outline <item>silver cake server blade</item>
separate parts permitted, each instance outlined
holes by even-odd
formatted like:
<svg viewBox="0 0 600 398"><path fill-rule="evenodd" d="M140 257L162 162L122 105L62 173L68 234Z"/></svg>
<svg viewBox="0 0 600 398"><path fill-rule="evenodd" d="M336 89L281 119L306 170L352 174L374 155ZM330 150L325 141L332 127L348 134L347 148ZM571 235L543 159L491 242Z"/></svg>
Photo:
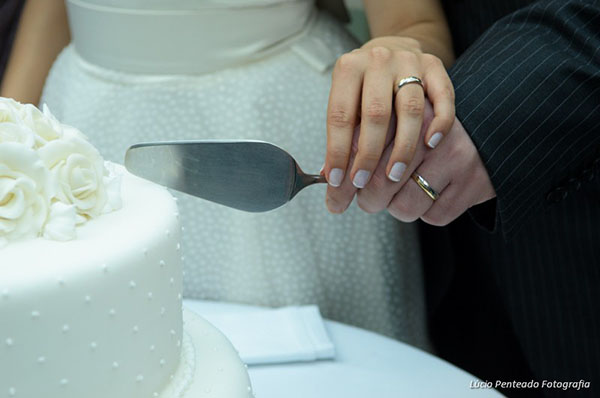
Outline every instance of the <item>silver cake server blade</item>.
<svg viewBox="0 0 600 398"><path fill-rule="evenodd" d="M279 207L290 201L302 188L315 183L326 183L325 177L304 174L292 156L277 146L263 141L244 141L212 140L210 141L183 141L142 143L131 146L126 152L125 165L130 172L141 177L173 189L233 208L250 212L265 212Z"/></svg>

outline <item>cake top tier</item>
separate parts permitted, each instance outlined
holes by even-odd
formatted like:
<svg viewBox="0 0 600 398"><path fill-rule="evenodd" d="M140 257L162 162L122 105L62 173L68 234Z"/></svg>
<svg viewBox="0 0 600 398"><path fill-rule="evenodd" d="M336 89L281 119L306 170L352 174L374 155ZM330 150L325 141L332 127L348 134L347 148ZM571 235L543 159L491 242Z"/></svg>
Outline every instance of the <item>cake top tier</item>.
<svg viewBox="0 0 600 398"><path fill-rule="evenodd" d="M0 249L11 241L40 237L56 240L73 240L76 236L76 227L91 219L121 207L119 179L105 163L101 155L81 132L56 120L46 107L41 111L31 104L21 104L9 98L0 98Z"/></svg>

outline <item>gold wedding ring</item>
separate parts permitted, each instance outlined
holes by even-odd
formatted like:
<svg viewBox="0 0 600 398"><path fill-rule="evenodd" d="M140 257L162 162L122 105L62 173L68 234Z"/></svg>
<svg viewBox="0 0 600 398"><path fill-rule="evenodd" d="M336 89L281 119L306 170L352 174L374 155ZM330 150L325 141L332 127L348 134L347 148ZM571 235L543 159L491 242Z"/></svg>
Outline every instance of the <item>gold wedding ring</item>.
<svg viewBox="0 0 600 398"><path fill-rule="evenodd" d="M425 179L420 175L415 172L412 174L412 178L423 191L434 201L435 201L440 197L439 193L435 191Z"/></svg>
<svg viewBox="0 0 600 398"><path fill-rule="evenodd" d="M408 77L403 79L398 83L396 88L396 92L400 90L404 85L411 84L417 84L421 86L424 90L424 85L422 80L419 78L414 76L410 76Z"/></svg>

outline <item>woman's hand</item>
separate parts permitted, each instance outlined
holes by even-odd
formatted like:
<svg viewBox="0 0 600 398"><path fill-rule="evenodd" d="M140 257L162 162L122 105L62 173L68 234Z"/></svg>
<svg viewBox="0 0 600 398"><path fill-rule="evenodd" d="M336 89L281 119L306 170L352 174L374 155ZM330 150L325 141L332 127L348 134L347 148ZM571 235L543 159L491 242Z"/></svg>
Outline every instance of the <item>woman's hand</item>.
<svg viewBox="0 0 600 398"><path fill-rule="evenodd" d="M328 187L327 205L335 212L342 212L356 193L358 206L366 212L375 213L386 210L394 217L404 222L411 222L420 219L429 224L439 226L447 225L471 207L494 198L496 194L485 166L475 146L459 120L455 118L454 122L443 142L434 150L430 150L421 139L418 143L413 161L407 168L403 182L394 182L385 177L385 166L392 152L394 145L391 141L387 144L382 157L369 184L357 192L349 180L345 180L339 188ZM414 181L409 177L414 173L422 177L439 195L437 199L433 199ZM423 136L434 116L431 105L426 100L423 127L420 134ZM350 159L351 165L354 160L354 153Z"/></svg>
<svg viewBox="0 0 600 398"><path fill-rule="evenodd" d="M432 55L422 53L418 41L408 38L391 36L373 39L361 48L341 56L334 67L327 116L327 156L323 172L331 187L339 187L346 180L351 181L355 188L362 188L366 186L378 164L383 152L393 112L397 115L393 149L386 167L386 177L394 182L405 180L404 172L412 160L420 136L426 94L433 104L435 116L424 137L425 143L431 148L435 147L452 126L455 115L453 86L440 59ZM360 123L360 132L356 157L350 168L348 163L351 151L354 128ZM420 78L424 85L408 84L396 89L401 80L412 76ZM338 212L347 207L350 202L329 207L330 211Z"/></svg>

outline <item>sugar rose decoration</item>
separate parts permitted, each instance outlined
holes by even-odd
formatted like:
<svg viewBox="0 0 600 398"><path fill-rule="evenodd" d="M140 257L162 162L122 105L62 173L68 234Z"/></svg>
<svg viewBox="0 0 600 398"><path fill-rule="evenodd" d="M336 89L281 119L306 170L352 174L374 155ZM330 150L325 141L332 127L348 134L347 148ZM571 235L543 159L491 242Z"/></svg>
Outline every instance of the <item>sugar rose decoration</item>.
<svg viewBox="0 0 600 398"><path fill-rule="evenodd" d="M112 168L108 167L95 147L76 129L58 122L46 107L42 111L31 105L25 105L6 98L0 98L0 248L12 240L42 236L56 240L70 240L76 238L76 226L85 223L90 219L120 207L120 189L119 178Z"/></svg>

